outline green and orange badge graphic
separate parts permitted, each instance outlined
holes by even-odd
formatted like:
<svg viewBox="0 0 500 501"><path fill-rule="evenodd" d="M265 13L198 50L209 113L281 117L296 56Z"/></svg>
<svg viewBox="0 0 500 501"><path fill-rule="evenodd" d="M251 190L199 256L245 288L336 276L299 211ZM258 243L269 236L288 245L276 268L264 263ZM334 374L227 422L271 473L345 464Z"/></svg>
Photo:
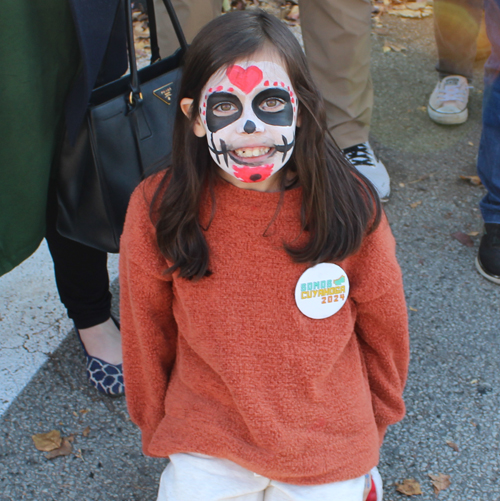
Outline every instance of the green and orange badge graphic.
<svg viewBox="0 0 500 501"><path fill-rule="evenodd" d="M315 319L322 319L330 317L339 311L346 302L349 292L349 283L347 275L343 269L337 265L330 263L321 263L306 270L302 275L297 283L295 290L295 295L296 303L299 309L305 316Z"/></svg>

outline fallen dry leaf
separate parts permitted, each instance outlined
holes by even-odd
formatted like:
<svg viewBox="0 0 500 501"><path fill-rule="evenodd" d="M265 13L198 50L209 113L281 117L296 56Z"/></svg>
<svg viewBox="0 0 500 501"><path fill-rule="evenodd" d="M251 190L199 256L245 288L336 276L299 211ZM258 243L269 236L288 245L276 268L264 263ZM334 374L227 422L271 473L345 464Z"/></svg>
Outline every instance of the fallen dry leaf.
<svg viewBox="0 0 500 501"><path fill-rule="evenodd" d="M405 184L403 183L399 183L399 186L402 188L406 187L405 186Z"/></svg>
<svg viewBox="0 0 500 501"><path fill-rule="evenodd" d="M418 2L406 3L399 5L393 5L391 9L388 10L389 14L405 18L423 18L432 15L433 10L430 2L424 1L416 1Z"/></svg>
<svg viewBox="0 0 500 501"><path fill-rule="evenodd" d="M476 231L472 231L466 234L472 237L473 236L478 236L480 232Z"/></svg>
<svg viewBox="0 0 500 501"><path fill-rule="evenodd" d="M438 495L441 491L448 488L451 484L450 476L439 473L438 475L434 475L430 474L428 475L434 488L434 494Z"/></svg>
<svg viewBox="0 0 500 501"><path fill-rule="evenodd" d="M60 432L57 430L52 430L51 432L33 435L32 436L35 446L39 451L48 452L58 449L61 445L62 440Z"/></svg>
<svg viewBox="0 0 500 501"><path fill-rule="evenodd" d="M88 426L83 430L82 434L84 437L88 437L90 433L90 426Z"/></svg>
<svg viewBox="0 0 500 501"><path fill-rule="evenodd" d="M470 141L469 140L468 145L473 146L474 146L474 143Z"/></svg>
<svg viewBox="0 0 500 501"><path fill-rule="evenodd" d="M459 449L457 444L451 441L446 441L446 444L455 451L458 452L459 452Z"/></svg>
<svg viewBox="0 0 500 501"><path fill-rule="evenodd" d="M412 184L420 182L424 180L426 180L430 178L435 174L433 173L428 173L426 174L425 174L420 177L419 178L408 182L408 184Z"/></svg>
<svg viewBox="0 0 500 501"><path fill-rule="evenodd" d="M383 48L383 52L385 53L390 51L399 52L407 50L405 46L394 44L396 43L388 43L387 40L384 44Z"/></svg>
<svg viewBox="0 0 500 501"><path fill-rule="evenodd" d="M471 184L475 186L479 186L482 184L480 179L479 176L474 176L476 175L470 176L460 175L459 177L463 180L467 181Z"/></svg>
<svg viewBox="0 0 500 501"><path fill-rule="evenodd" d="M50 460L60 456L67 456L71 454L72 452L72 446L68 438L64 438L63 437L61 446L58 448L53 450L44 456Z"/></svg>
<svg viewBox="0 0 500 501"><path fill-rule="evenodd" d="M410 306L409 309L412 311L416 312L419 310Z"/></svg>
<svg viewBox="0 0 500 501"><path fill-rule="evenodd" d="M419 482L414 479L404 479L401 484L396 483L396 490L401 493L407 496L421 495L422 493Z"/></svg>
<svg viewBox="0 0 500 501"><path fill-rule="evenodd" d="M392 9L388 11L390 15L393 15L406 18L420 18L423 16L422 15L421 11L417 10L405 9L398 10L394 9Z"/></svg>
<svg viewBox="0 0 500 501"><path fill-rule="evenodd" d="M472 247L475 245L474 244L470 236L465 233L459 231L451 234L451 236L462 244L468 247Z"/></svg>
<svg viewBox="0 0 500 501"><path fill-rule="evenodd" d="M417 201L415 202L410 204L411 209L412 208L415 208L422 204L422 201Z"/></svg>
<svg viewBox="0 0 500 501"><path fill-rule="evenodd" d="M288 19L294 21L299 21L300 15L299 11L299 7L298 5L294 5L291 9L289 13L286 15L286 19Z"/></svg>
<svg viewBox="0 0 500 501"><path fill-rule="evenodd" d="M419 1L412 3L407 3L405 7L411 10L417 10L424 9L427 5L427 1L425 0L423 1Z"/></svg>

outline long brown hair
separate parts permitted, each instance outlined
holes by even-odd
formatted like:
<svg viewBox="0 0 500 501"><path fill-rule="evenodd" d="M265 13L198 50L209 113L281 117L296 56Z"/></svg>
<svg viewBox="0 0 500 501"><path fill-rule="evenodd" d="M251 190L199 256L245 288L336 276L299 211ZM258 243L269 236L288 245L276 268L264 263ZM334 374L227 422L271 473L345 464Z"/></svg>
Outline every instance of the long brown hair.
<svg viewBox="0 0 500 501"><path fill-rule="evenodd" d="M285 190L286 179L294 176L303 193L301 216L302 229L310 235L305 245L297 247L290 243L283 244L286 251L296 262L314 264L326 261L339 261L358 250L364 236L378 225L381 214L380 201L371 183L358 173L345 158L328 131L323 102L310 74L302 49L287 27L279 20L261 10L253 11L236 11L217 18L203 28L187 51L179 96L193 99L192 110L198 110L202 90L209 78L219 70L253 54L266 45L273 47L284 63L298 98L301 122L296 133L296 142L291 159L281 170L281 189ZM209 249L199 219L199 209L203 191L209 186L212 199L212 207L216 207L213 192L213 187L219 167L212 161L205 138L198 138L193 131L195 116L186 118L179 105L175 121L172 159L152 201L151 213L156 226L158 246L161 252L173 264L167 272L179 271L181 277L199 279L209 274Z"/></svg>

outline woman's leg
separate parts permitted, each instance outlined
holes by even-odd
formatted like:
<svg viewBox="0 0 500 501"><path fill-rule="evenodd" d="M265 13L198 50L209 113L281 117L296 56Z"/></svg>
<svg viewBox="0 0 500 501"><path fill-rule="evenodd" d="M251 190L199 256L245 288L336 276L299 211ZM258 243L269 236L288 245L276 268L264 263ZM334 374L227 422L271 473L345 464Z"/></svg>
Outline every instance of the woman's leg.
<svg viewBox="0 0 500 501"><path fill-rule="evenodd" d="M89 355L100 358L111 364L118 364L122 363L121 350L121 340L119 331L110 318L111 304L111 294L109 290L109 279L107 269L107 254L103 252L64 237L56 230L57 214L57 197L54 182L49 190L47 209L47 221L46 238L53 261L57 287L61 300L67 309L68 315L74 322Z"/></svg>

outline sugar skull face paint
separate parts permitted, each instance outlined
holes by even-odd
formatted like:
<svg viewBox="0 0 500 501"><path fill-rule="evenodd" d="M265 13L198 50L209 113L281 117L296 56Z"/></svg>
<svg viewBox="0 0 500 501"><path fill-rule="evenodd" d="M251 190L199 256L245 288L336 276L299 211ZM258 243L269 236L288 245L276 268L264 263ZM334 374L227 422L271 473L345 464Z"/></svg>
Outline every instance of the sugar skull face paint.
<svg viewBox="0 0 500 501"><path fill-rule="evenodd" d="M209 149L212 157L219 167L238 180L247 183L263 182L281 169L289 159L294 147L298 105L293 87L284 67L277 62L263 58L255 61L240 61L212 75L202 93L199 112L207 137Z"/></svg>

